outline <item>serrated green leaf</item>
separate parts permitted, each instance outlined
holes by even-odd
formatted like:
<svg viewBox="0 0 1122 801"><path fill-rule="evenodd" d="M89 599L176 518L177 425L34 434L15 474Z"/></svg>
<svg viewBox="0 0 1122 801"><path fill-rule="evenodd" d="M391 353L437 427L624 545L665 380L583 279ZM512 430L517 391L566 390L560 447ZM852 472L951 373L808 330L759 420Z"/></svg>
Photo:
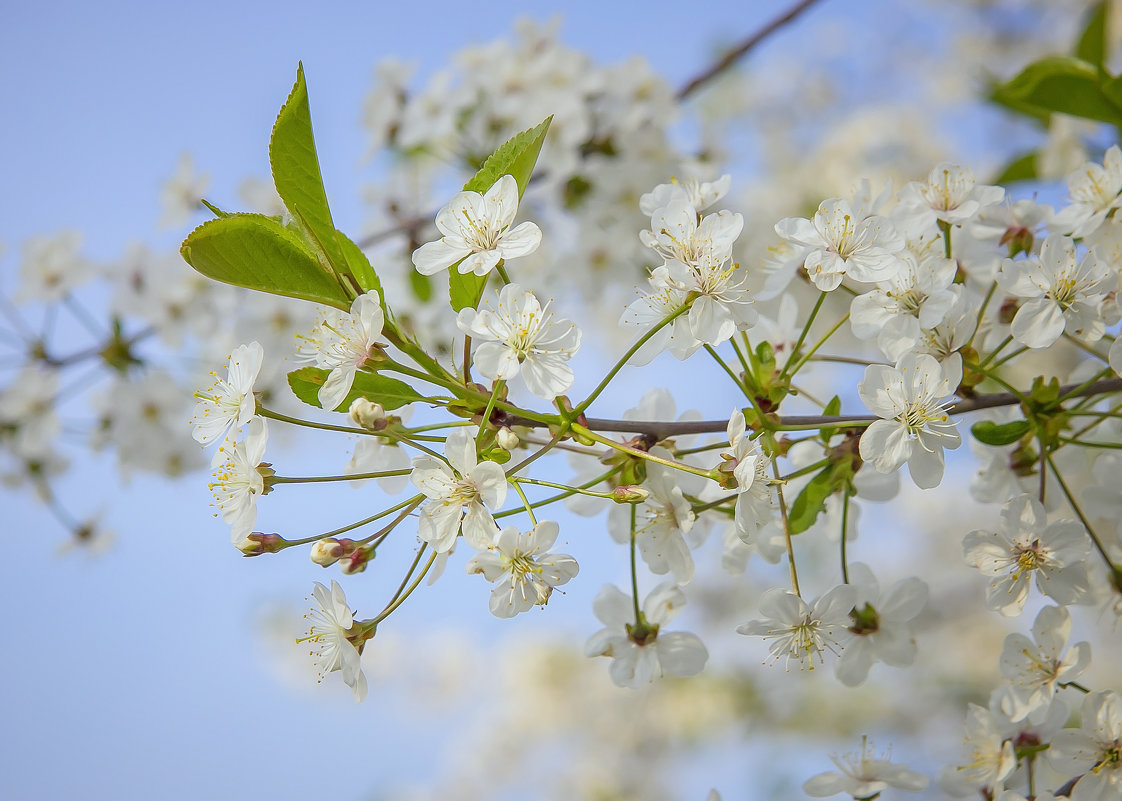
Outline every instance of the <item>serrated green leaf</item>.
<svg viewBox="0 0 1122 801"><path fill-rule="evenodd" d="M260 291L322 303L346 310L350 308L351 300L333 276L326 272L301 236L272 218L254 214L236 214L209 221L195 229L183 242L180 251L186 262L203 275L222 282Z"/></svg>
<svg viewBox="0 0 1122 801"><path fill-rule="evenodd" d="M1100 85L1100 74L1095 66L1077 58L1061 56L1050 56L1031 64L1010 81L995 88L991 96L994 101L1020 112L1040 117L1056 112L1078 117L1122 125L1122 109L1109 99Z"/></svg>
<svg viewBox="0 0 1122 801"><path fill-rule="evenodd" d="M520 200L528 184L552 120L552 115L535 128L519 133L500 146L483 164L477 173L464 186L464 190L485 193L503 175L510 174L516 180ZM489 276L478 276L472 273L465 275L458 272L456 264L449 269L450 302L454 311L478 306Z"/></svg>
<svg viewBox="0 0 1122 801"><path fill-rule="evenodd" d="M393 410L410 403L426 399L402 381L375 373L357 372L351 391L334 411L346 411L357 397L364 397L373 402L379 403L387 410ZM293 393L302 401L319 409L318 391L325 381L330 371L313 367L305 367L288 373L288 381Z"/></svg>
<svg viewBox="0 0 1122 801"><path fill-rule="evenodd" d="M1104 69L1107 46L1107 10L1108 3L1104 0L1100 0L1091 10L1087 24L1081 35L1074 54L1078 58L1100 69Z"/></svg>
<svg viewBox="0 0 1122 801"><path fill-rule="evenodd" d="M1034 150L1015 158L1006 165L999 174L991 183L998 184L1004 184L1028 180L1034 180L1038 178L1037 169L1037 154Z"/></svg>
<svg viewBox="0 0 1122 801"><path fill-rule="evenodd" d="M349 262L343 252L331 215L324 187L314 139L304 73L300 64L295 83L275 122L269 144L269 158L276 189L286 207L307 235L315 251L327 265L342 273L348 272Z"/></svg>
<svg viewBox="0 0 1122 801"><path fill-rule="evenodd" d="M995 446L1002 446L1012 444L1020 439L1031 430L1031 424L1024 419L1002 424L998 424L992 421L980 421L971 427L971 432L976 439L984 444Z"/></svg>
<svg viewBox="0 0 1122 801"><path fill-rule="evenodd" d="M804 532L813 525L818 516L824 509L827 498L836 491L833 465L829 465L814 476L799 494L791 506L788 518L790 533L794 535Z"/></svg>

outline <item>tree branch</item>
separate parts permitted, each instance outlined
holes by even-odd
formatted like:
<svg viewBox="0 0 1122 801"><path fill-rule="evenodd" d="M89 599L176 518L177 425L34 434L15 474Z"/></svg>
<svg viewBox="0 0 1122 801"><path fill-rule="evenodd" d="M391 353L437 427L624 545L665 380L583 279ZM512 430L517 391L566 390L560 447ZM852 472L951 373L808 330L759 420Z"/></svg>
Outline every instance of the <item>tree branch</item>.
<svg viewBox="0 0 1122 801"><path fill-rule="evenodd" d="M728 424L727 420L694 421L682 422L617 420L611 419L587 418L585 425L589 430L646 435L657 440L671 436L725 432ZM779 424L787 426L825 426L849 423L867 423L881 419L875 416L859 415L824 416L820 415L792 415L779 417ZM949 409L951 415L960 415L984 409L1016 405L1020 403L1019 399L1011 393L993 393L962 400ZM1122 391L1122 378L1112 378L1096 382L1088 386L1073 384L1060 387L1060 396L1084 386L1082 390L1071 397L1085 397ZM515 425L532 427L545 427L544 423L533 421L523 418L515 418Z"/></svg>
<svg viewBox="0 0 1122 801"><path fill-rule="evenodd" d="M675 95L680 102L685 99L722 73L729 69L732 65L780 28L789 23L817 2L817 0L802 0L781 16L775 19L751 35L734 48L730 50L718 61L686 83Z"/></svg>

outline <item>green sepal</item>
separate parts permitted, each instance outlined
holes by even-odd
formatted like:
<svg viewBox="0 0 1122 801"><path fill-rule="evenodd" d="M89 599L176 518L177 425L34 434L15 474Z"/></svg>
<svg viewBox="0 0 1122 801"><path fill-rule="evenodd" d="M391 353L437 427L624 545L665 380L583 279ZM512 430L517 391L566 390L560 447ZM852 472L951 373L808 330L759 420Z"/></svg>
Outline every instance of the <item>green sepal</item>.
<svg viewBox="0 0 1122 801"><path fill-rule="evenodd" d="M986 420L975 423L971 428L971 433L976 439L984 444L994 446L1003 446L1011 444L1019 440L1032 429L1030 422L1023 419L1001 424Z"/></svg>
<svg viewBox="0 0 1122 801"><path fill-rule="evenodd" d="M1082 118L1122 125L1122 111L1101 83L1101 76L1097 67L1081 59L1064 56L1049 56L1031 64L1010 81L995 88L990 96L992 100L1011 109L1045 120L1052 113L1058 112Z"/></svg>
<svg viewBox="0 0 1122 801"><path fill-rule="evenodd" d="M523 196L538 158L552 119L552 115L536 127L519 133L500 146L483 164L479 170L464 186L464 191L471 191L483 194L493 186L502 175L510 174L517 182L519 198ZM457 312L464 308L476 308L489 277L458 273L458 262L449 268L449 289L451 307Z"/></svg>
<svg viewBox="0 0 1122 801"><path fill-rule="evenodd" d="M354 400L359 397L381 404L385 410L394 410L409 403L427 400L407 384L399 380L379 374L359 371L356 375L350 392L334 411L347 411ZM321 407L318 397L319 388L324 384L330 371L314 367L305 367L288 373L288 383L293 392L301 401L317 408Z"/></svg>
<svg viewBox="0 0 1122 801"><path fill-rule="evenodd" d="M333 276L325 271L303 237L273 218L256 214L234 214L204 223L189 234L179 249L184 260L200 273L215 280L241 287L325 304L348 311L352 301Z"/></svg>

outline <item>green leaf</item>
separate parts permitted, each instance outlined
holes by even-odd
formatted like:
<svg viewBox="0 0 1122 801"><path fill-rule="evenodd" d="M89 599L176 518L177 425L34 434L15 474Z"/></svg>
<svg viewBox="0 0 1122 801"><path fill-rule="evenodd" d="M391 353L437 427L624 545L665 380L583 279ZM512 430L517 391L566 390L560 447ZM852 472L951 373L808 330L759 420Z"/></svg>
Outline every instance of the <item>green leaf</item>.
<svg viewBox="0 0 1122 801"><path fill-rule="evenodd" d="M352 302L334 276L326 272L302 236L272 218L254 214L235 214L230 216L208 221L191 232L181 246L180 252L186 262L207 277L237 286L326 304L348 311Z"/></svg>
<svg viewBox="0 0 1122 801"><path fill-rule="evenodd" d="M484 163L477 173L464 186L464 190L485 193L503 175L510 174L516 180L520 200L528 184L552 120L552 115L535 128L519 133L500 146ZM450 302L454 311L477 306L481 298L488 276L480 276L470 273L466 275L458 273L456 264L449 269Z"/></svg>
<svg viewBox="0 0 1122 801"><path fill-rule="evenodd" d="M273 128L269 146L269 159L277 192L312 244L314 250L328 268L354 277L359 286L370 282L370 275L360 276L351 272L352 262L347 256L333 223L324 187L314 139L304 73L299 64L296 81L289 96L279 112ZM366 270L372 272L367 261Z"/></svg>
<svg viewBox="0 0 1122 801"><path fill-rule="evenodd" d="M1029 180L1034 180L1038 178L1037 169L1037 154L1034 150L1015 158L1006 165L999 174L991 183L996 184L1004 184Z"/></svg>
<svg viewBox="0 0 1122 801"><path fill-rule="evenodd" d="M378 291L383 311L386 307L386 301L380 280L371 265L367 256L356 244L340 231L335 231L336 238L347 267L347 271L355 280L359 294L374 290Z"/></svg>
<svg viewBox="0 0 1122 801"><path fill-rule="evenodd" d="M998 425L992 421L981 421L971 426L971 432L976 439L985 444L995 446L1002 446L1011 444L1017 441L1031 430L1031 424L1024 419Z"/></svg>
<svg viewBox="0 0 1122 801"><path fill-rule="evenodd" d="M351 391L334 411L346 411L357 397L364 397L373 402L379 403L387 410L392 410L413 402L426 399L407 384L399 380L375 373L357 372ZM305 367L288 373L288 382L294 394L305 403L319 408L318 391L325 381L330 371L313 367Z"/></svg>
<svg viewBox="0 0 1122 801"><path fill-rule="evenodd" d="M823 416L840 416L842 405L840 396L834 395L824 408L822 412Z"/></svg>
<svg viewBox="0 0 1122 801"><path fill-rule="evenodd" d="M1105 58L1107 50L1107 18L1108 4L1105 0L1101 0L1092 9L1086 26L1081 35L1074 54L1078 58L1103 70L1105 65Z"/></svg>
<svg viewBox="0 0 1122 801"><path fill-rule="evenodd" d="M431 277L423 275L415 270L410 270L410 284L414 294L417 299L424 303L430 300L433 294L433 289Z"/></svg>
<svg viewBox="0 0 1122 801"><path fill-rule="evenodd" d="M790 533L794 535L804 532L814 523L818 516L824 509L827 498L836 491L834 472L835 466L829 465L814 476L799 494L791 506L788 519Z"/></svg>
<svg viewBox="0 0 1122 801"><path fill-rule="evenodd" d="M1122 109L1109 99L1100 85L1100 74L1096 67L1078 58L1059 56L1050 56L1031 64L1010 81L995 88L991 96L994 101L1020 112L1043 118L1052 113L1057 112L1088 119L1118 124L1122 124Z"/></svg>

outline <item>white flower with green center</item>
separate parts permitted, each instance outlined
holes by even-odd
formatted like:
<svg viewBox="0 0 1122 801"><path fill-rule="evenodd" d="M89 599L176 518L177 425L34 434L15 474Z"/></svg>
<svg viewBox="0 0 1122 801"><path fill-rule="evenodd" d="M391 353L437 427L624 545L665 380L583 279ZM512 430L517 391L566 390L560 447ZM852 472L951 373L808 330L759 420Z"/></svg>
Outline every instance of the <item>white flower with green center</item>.
<svg viewBox="0 0 1122 801"><path fill-rule="evenodd" d="M363 701L367 693L367 682L361 666L361 652L352 642L350 638L354 624L353 616L341 586L332 579L330 591L318 581L314 584L313 595L317 604L305 618L310 618L311 626L306 636L297 640L298 643L311 643L314 647L308 652L315 662L320 682L327 672L342 671L345 683L352 689L356 701Z"/></svg>
<svg viewBox="0 0 1122 801"><path fill-rule="evenodd" d="M379 341L385 321L378 290L371 290L355 298L348 313L333 309L327 310L323 320L310 334L297 336L301 341L297 356L305 360L313 362L315 366L330 371L317 395L322 409L337 410L351 390L356 373L382 345Z"/></svg>
<svg viewBox="0 0 1122 801"><path fill-rule="evenodd" d="M533 293L512 282L501 289L493 306L486 300L479 310L467 308L460 311L457 324L461 331L482 342L474 353L473 364L482 375L495 380L509 380L520 374L532 393L547 400L551 400L571 388L574 376L567 362L580 348L581 332L569 319L554 319L548 304L543 308Z"/></svg>
<svg viewBox="0 0 1122 801"><path fill-rule="evenodd" d="M207 390L195 392L194 396L197 400L191 421L194 427L192 435L195 440L203 445L222 440L233 427L241 427L252 419L256 410L253 388L262 364L264 350L258 342L254 341L246 345L240 345L230 354L226 380L219 378L217 372L210 373L216 380Z"/></svg>
<svg viewBox="0 0 1122 801"><path fill-rule="evenodd" d="M1068 176L1068 186L1072 203L1055 215L1050 227L1057 232L1079 238L1085 237L1099 228L1110 214L1122 204L1122 152L1116 144L1107 149L1102 166L1093 162L1086 162Z"/></svg>
<svg viewBox="0 0 1122 801"><path fill-rule="evenodd" d="M1122 695L1112 689L1088 694L1084 698L1081 711L1081 727L1077 729L1066 729L1056 734L1046 755L1051 765L1062 775L1079 777L1069 797L1073 801L1110 801L1122 798Z"/></svg>
<svg viewBox="0 0 1122 801"><path fill-rule="evenodd" d="M497 527L493 517L487 507L499 508L505 500L507 489L506 476L500 464L488 461L479 463L475 444L476 426L458 428L449 434L445 446L446 462L430 456L419 456L414 459L410 481L428 498L420 508L419 537L431 545L436 553L446 553L453 549L461 529L469 545L477 550L485 550L492 544Z"/></svg>
<svg viewBox="0 0 1122 801"><path fill-rule="evenodd" d="M481 573L490 582L501 582L493 588L490 599L490 610L496 617L509 618L536 605L546 605L554 588L565 584L579 573L577 562L570 555L549 553L556 540L559 529L557 522L543 521L524 534L514 527L507 527L495 533L494 540L488 548L477 554L467 564L468 574Z"/></svg>
<svg viewBox="0 0 1122 801"><path fill-rule="evenodd" d="M782 658L788 670L792 659L807 669L814 669L816 659L819 665L824 663L826 653L840 654L843 646L841 641L851 622L850 614L856 599L856 589L851 585L842 584L832 589L810 605L795 593L779 587L766 591L760 601L760 609L763 619L754 620L737 627L738 633L750 636L758 636L771 641L769 649L774 662Z"/></svg>
<svg viewBox="0 0 1122 801"><path fill-rule="evenodd" d="M1065 331L1086 342L1099 341L1106 329L1100 311L1105 295L1116 288L1117 279L1107 263L1100 261L1092 251L1078 259L1074 240L1060 236L1049 236L1042 245L1039 257L1003 261L997 282L1006 291L1025 300L1015 314L1010 331L1015 341L1030 348L1045 348L1055 343Z"/></svg>
<svg viewBox="0 0 1122 801"><path fill-rule="evenodd" d="M703 261L719 264L728 260L731 256L733 244L743 229L743 217L739 214L725 210L699 218L698 212L686 191L680 188L669 193L666 203L651 213L651 229L640 232L641 241L664 257L665 261L679 261L687 264L696 265Z"/></svg>
<svg viewBox="0 0 1122 801"><path fill-rule="evenodd" d="M684 591L673 582L665 582L654 588L643 602L636 620L636 605L631 597L612 585L605 585L593 602L594 613L606 627L589 638L585 651L588 657L603 656L611 657L610 676L615 684L622 687L638 688L663 676L691 677L701 672L708 659L707 649L696 635L686 632L668 632L663 629L677 614L686 601Z"/></svg>
<svg viewBox="0 0 1122 801"><path fill-rule="evenodd" d="M963 542L964 560L992 579L986 594L986 606L1006 616L1017 616L1023 610L1033 578L1038 589L1061 604L1077 603L1088 591L1087 576L1083 562L1090 554L1091 542L1083 526L1074 520L1062 520L1048 523L1044 505L1026 493L1008 501L1002 511L1002 527L999 531L975 530L966 535Z"/></svg>
<svg viewBox="0 0 1122 801"><path fill-rule="evenodd" d="M489 274L499 262L533 253L538 247L542 237L541 230L532 222L524 222L511 229L519 205L518 186L513 176L503 175L484 195L471 191L460 192L437 213L435 223L442 236L440 240L424 244L412 253L412 261L421 275L432 275L459 262L458 273L483 276Z"/></svg>
<svg viewBox="0 0 1122 801"><path fill-rule="evenodd" d="M957 449L962 441L948 413L946 398L954 393L961 379L961 359L955 355L941 364L931 356L908 353L892 367L885 365L869 365L857 390L866 407L881 418L870 425L861 436L859 447L861 458L881 473L892 473L907 461L910 473L917 486L926 489L938 486L944 473L944 449Z"/></svg>
<svg viewBox="0 0 1122 801"><path fill-rule="evenodd" d="M812 221L802 218L786 218L775 224L775 231L783 239L809 249L803 262L809 276L819 290L828 291L836 289L847 275L856 281L873 282L890 280L900 268L899 254L906 242L888 219L880 216L859 217L848 201L838 198L822 201Z"/></svg>
<svg viewBox="0 0 1122 801"><path fill-rule="evenodd" d="M209 485L215 500L214 504L231 528L231 540L237 547L251 533L256 521L257 509L255 500L265 492L264 476L259 468L262 463L268 437L267 424L265 418L255 417L250 423L249 432L245 439L235 444L228 440L219 448L218 455L225 455L225 461L213 471L213 480Z"/></svg>

